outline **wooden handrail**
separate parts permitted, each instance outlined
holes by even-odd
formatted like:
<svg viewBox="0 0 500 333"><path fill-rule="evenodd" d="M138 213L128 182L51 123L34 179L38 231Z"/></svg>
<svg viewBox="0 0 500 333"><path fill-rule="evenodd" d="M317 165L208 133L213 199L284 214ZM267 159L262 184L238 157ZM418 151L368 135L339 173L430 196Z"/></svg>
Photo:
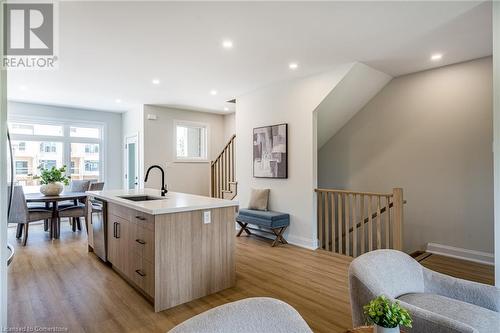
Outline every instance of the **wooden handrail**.
<svg viewBox="0 0 500 333"><path fill-rule="evenodd" d="M361 226L361 222L365 224L369 222L369 217L365 217L364 221L357 223L355 227L358 228L362 227ZM380 215L387 211L387 206L384 206L384 207L380 209ZM374 219L378 216L378 212L376 212L372 214L372 219ZM389 205L389 209L392 208L393 208L394 204L392 201ZM354 231L354 227L351 227L348 232L350 233ZM345 237L346 232L343 232L342 236ZM404 199L403 204L405 204L408 202L405 200Z"/></svg>
<svg viewBox="0 0 500 333"><path fill-rule="evenodd" d="M346 190L328 189L323 189L319 188L314 190L316 192L323 192L334 193L353 194L363 195L376 196L391 196L394 194L392 193L385 193L371 192L351 191Z"/></svg>
<svg viewBox="0 0 500 333"><path fill-rule="evenodd" d="M222 157L222 156L227 149L233 142L236 136L237 135L233 134L224 147L221 152L215 159L215 160L210 163L213 165Z"/></svg>
<svg viewBox="0 0 500 333"><path fill-rule="evenodd" d="M210 196L217 198L228 198L232 199L236 194L235 169L235 147L234 147L236 135L232 135L229 140L223 148L221 152L214 161L211 162L210 169ZM227 193L232 193L232 195L227 196Z"/></svg>
<svg viewBox="0 0 500 333"><path fill-rule="evenodd" d="M403 206L406 202L403 198L403 190L395 187L391 193L366 192L331 189L315 189L315 190L317 197L317 214L319 247L327 251L355 257L366 252L376 249L387 248L402 250L403 246Z"/></svg>

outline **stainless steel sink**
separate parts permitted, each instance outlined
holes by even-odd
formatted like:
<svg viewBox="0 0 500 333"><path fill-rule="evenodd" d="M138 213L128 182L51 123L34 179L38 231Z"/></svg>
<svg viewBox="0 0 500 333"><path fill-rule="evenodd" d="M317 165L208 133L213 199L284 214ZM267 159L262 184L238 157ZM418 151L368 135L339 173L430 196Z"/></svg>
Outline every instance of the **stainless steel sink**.
<svg viewBox="0 0 500 333"><path fill-rule="evenodd" d="M156 197L145 195L140 195L136 196L118 196L118 197L126 200L135 201L139 202L144 201L163 200L167 198L163 197Z"/></svg>

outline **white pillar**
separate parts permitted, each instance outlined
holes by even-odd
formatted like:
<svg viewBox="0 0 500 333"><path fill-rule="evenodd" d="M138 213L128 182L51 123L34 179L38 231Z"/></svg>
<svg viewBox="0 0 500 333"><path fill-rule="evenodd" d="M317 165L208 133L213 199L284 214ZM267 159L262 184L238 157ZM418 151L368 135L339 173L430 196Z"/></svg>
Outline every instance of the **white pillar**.
<svg viewBox="0 0 500 333"><path fill-rule="evenodd" d="M0 69L0 160L2 164L0 166L0 249L0 331L3 327L7 327L7 259L8 255L7 246L7 196L7 145L6 141L7 121L6 83L6 71ZM3 38L0 44L0 60L2 60L3 50ZM0 1L0 17L3 17L3 5L4 1ZM3 36L3 21L0 19L0 36Z"/></svg>
<svg viewBox="0 0 500 333"><path fill-rule="evenodd" d="M494 160L494 231L495 275L495 282L496 286L500 286L500 2L493 2L493 95L493 123L494 136L493 140Z"/></svg>

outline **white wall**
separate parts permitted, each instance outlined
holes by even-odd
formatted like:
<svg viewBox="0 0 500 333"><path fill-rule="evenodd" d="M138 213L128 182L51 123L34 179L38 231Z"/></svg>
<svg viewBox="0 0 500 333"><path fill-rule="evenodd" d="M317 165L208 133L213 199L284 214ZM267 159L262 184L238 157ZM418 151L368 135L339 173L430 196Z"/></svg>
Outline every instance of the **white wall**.
<svg viewBox="0 0 500 333"><path fill-rule="evenodd" d="M175 162L174 139L174 120L198 122L209 124L209 159L212 160L219 154L225 143L224 119L223 115L183 110L149 105L144 105L144 165L145 171L150 165L157 164L166 168L166 180L169 190L188 193L208 196L210 188L210 162ZM151 177L145 185L145 187L160 188L161 180L159 172L155 169L150 176ZM158 120L147 120L148 114L156 115Z"/></svg>
<svg viewBox="0 0 500 333"><path fill-rule="evenodd" d="M117 188L121 188L122 182L121 175L123 174L122 169L122 116L120 113L88 110L74 108L53 106L26 103L12 102L8 102L9 116L39 117L65 120L101 122L105 124L105 138L107 142L105 149L106 158L105 161L105 180L107 189Z"/></svg>
<svg viewBox="0 0 500 333"><path fill-rule="evenodd" d="M493 124L494 130L494 214L495 218L494 237L495 248L494 252L495 256L495 282L496 286L500 287L500 2L493 2L493 72L494 110L493 114L494 120Z"/></svg>
<svg viewBox="0 0 500 333"><path fill-rule="evenodd" d="M314 116L313 112L328 93L332 90L351 68L353 64L347 64L332 71L318 75L289 81L276 83L237 98L236 111L236 173L238 184L238 195L241 207L245 207L248 203L251 188L271 188L270 209L291 214L291 225L286 234L287 240L291 243L306 247L313 248L317 247L314 189L316 185L316 173L315 162L317 151L315 147L316 143ZM288 179L271 179L253 178L253 128L288 122Z"/></svg>
<svg viewBox="0 0 500 333"><path fill-rule="evenodd" d="M406 251L424 250L427 243L435 243L489 253L493 253L493 176L492 135L492 62L490 57L395 78L360 111L319 151L319 187L379 192L391 192L392 187L403 187L406 201L404 228L404 247Z"/></svg>
<svg viewBox="0 0 500 333"><path fill-rule="evenodd" d="M352 67L349 72L342 80L328 95L321 103L315 111L317 113L318 125L317 135L318 141L318 147L321 148L337 132L393 78L389 75L361 63L355 63Z"/></svg>
<svg viewBox="0 0 500 333"><path fill-rule="evenodd" d="M7 137L7 104L6 100L7 96L7 76L5 70L0 70L0 160L2 164L0 166L0 249L0 329L8 326L7 325L7 266L6 264L8 255L7 246L7 185ZM3 5L4 1L0 1L0 17L3 17ZM0 60L2 60L3 50L3 45L0 45ZM0 36L3 36L3 24L0 24Z"/></svg>
<svg viewBox="0 0 500 333"><path fill-rule="evenodd" d="M236 134L235 121L235 113L231 113L231 114L224 115L223 120L224 118L224 141L227 142L232 135Z"/></svg>

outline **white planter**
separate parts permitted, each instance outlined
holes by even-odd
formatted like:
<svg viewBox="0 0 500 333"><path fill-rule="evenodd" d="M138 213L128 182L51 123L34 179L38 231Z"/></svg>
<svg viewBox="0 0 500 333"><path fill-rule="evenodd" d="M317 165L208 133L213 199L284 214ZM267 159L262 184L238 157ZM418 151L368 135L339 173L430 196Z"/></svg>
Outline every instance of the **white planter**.
<svg viewBox="0 0 500 333"><path fill-rule="evenodd" d="M373 332L376 333L400 333L400 331L399 326L394 328L387 328L376 325L375 324Z"/></svg>
<svg viewBox="0 0 500 333"><path fill-rule="evenodd" d="M52 183L41 185L40 190L41 193L46 196L56 196L60 194L63 190L64 189L64 185L63 184L59 182L54 182L56 183Z"/></svg>

